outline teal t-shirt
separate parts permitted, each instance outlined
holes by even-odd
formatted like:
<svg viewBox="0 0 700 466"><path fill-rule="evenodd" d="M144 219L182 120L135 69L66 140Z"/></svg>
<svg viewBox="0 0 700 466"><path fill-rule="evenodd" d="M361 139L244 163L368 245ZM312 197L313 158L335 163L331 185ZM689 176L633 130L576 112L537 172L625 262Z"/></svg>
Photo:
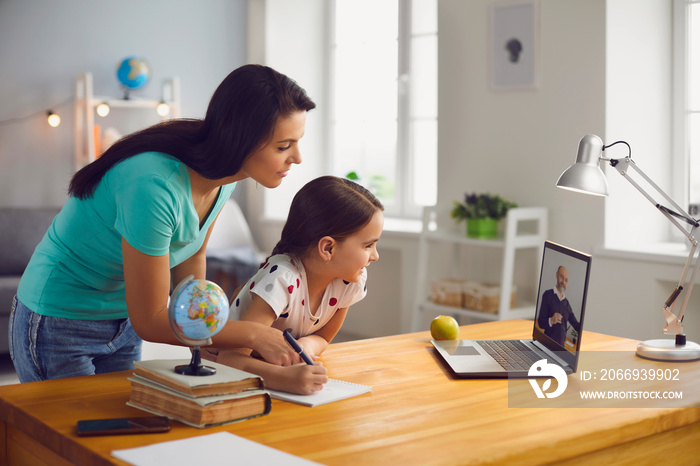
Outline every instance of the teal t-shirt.
<svg viewBox="0 0 700 466"><path fill-rule="evenodd" d="M82 200L70 197L38 245L21 279L18 290L18 297L23 304L36 313L49 316L89 320L128 318L125 297L121 237L140 252L153 256L169 255L171 269L196 253L201 247L211 224L235 188L235 183L222 186L214 206L201 229L198 216L192 202L188 168L182 162L166 154L151 152L130 157L111 168L98 185L92 197Z"/></svg>

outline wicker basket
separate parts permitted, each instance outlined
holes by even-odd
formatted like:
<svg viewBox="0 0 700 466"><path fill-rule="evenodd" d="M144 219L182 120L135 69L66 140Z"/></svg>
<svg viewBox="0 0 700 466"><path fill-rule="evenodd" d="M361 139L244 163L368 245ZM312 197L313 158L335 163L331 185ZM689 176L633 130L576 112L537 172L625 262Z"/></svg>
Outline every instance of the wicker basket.
<svg viewBox="0 0 700 466"><path fill-rule="evenodd" d="M462 293L463 291L463 305L465 308L491 314L497 314L500 306L500 288L498 285L475 282L463 282ZM514 285L511 293L510 308L515 307L515 301L516 289Z"/></svg>
<svg viewBox="0 0 700 466"><path fill-rule="evenodd" d="M431 283L431 301L437 304L447 306L460 308L463 307L463 280L444 278L446 279L432 280Z"/></svg>

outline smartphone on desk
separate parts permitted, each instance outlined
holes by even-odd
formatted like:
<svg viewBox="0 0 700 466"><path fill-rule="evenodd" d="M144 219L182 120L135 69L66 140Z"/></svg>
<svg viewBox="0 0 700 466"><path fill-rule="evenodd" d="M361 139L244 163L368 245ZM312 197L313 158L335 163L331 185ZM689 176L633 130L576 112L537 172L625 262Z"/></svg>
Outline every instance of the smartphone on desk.
<svg viewBox="0 0 700 466"><path fill-rule="evenodd" d="M83 420L77 422L77 435L82 436L113 435L124 434L168 432L171 428L170 421L167 417L161 416L146 417L121 418L107 419Z"/></svg>

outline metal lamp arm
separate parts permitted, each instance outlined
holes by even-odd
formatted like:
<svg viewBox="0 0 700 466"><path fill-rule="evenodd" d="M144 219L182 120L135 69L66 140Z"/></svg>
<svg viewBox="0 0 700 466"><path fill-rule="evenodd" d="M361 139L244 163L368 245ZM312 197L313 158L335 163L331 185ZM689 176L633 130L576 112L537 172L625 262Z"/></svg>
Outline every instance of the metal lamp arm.
<svg viewBox="0 0 700 466"><path fill-rule="evenodd" d="M700 266L700 260L696 260L693 267L693 262L697 248L698 242L694 236L695 230L700 227L700 223L692 217L652 180L640 169L632 159L631 155L622 159L613 159L604 157L600 159L608 162L670 221L687 237L691 244L691 248L680 279L676 288L665 303L663 310L666 323L662 332L668 334L683 335L682 321L689 298L695 281L696 274ZM672 208L667 207L657 202L642 186L629 176L628 171L630 167L662 197ZM681 292L686 281L687 272L692 269L689 283L678 315L673 313L676 301ZM629 147L625 141L619 141L603 147L603 152L606 148L619 143L623 143ZM678 219L682 220L686 225L681 224ZM686 226L690 224L690 229Z"/></svg>
<svg viewBox="0 0 700 466"><path fill-rule="evenodd" d="M700 223L692 217L652 180L642 171L630 157L622 159L610 159L602 157L601 160L607 161L626 179L676 226L692 243L696 241L691 234L694 228L700 227ZM639 176L657 191L673 208L673 210L659 203L633 179L629 176L627 172L629 168L634 169ZM692 227L690 231L676 219L680 219Z"/></svg>

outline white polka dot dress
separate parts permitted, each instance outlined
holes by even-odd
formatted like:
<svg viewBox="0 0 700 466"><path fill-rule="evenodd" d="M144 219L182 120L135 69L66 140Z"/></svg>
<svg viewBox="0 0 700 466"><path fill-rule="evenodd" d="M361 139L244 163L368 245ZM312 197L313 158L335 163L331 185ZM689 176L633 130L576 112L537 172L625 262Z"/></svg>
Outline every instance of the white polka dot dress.
<svg viewBox="0 0 700 466"><path fill-rule="evenodd" d="M252 301L252 295L256 294L268 303L278 317L272 326L281 330L291 328L292 336L299 338L313 333L324 326L333 316L338 309L348 307L364 298L366 291L366 281L367 273L365 268L358 283L350 283L338 278L332 281L325 291L319 308L313 311L309 307L309 302L305 271L301 260L283 254L271 257L245 285L232 302L229 320L236 320L248 307Z"/></svg>

